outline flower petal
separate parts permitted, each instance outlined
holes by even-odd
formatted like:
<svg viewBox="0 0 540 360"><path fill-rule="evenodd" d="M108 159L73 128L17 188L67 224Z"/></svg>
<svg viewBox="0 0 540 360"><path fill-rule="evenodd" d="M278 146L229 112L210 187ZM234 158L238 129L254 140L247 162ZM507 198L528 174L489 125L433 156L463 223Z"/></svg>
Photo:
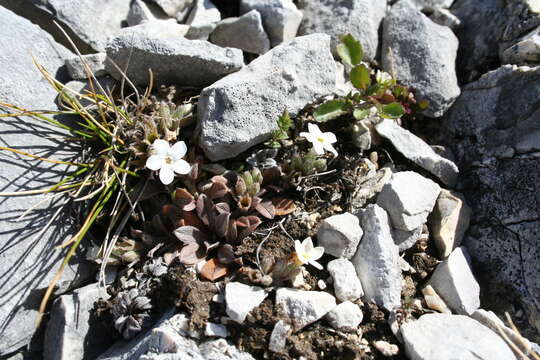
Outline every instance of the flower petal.
<svg viewBox="0 0 540 360"><path fill-rule="evenodd" d="M311 260L310 259L309 264L315 267L320 270L324 269L323 268L323 266L319 263L317 261Z"/></svg>
<svg viewBox="0 0 540 360"><path fill-rule="evenodd" d="M321 135L325 141L331 144L337 142L337 139L335 134L331 132L326 132Z"/></svg>
<svg viewBox="0 0 540 360"><path fill-rule="evenodd" d="M176 160L183 158L187 152L187 147L184 141L178 141L171 147L170 152L171 156Z"/></svg>
<svg viewBox="0 0 540 360"><path fill-rule="evenodd" d="M304 248L302 244L299 240L295 240L295 246L294 244L295 251L298 255L299 254L304 252Z"/></svg>
<svg viewBox="0 0 540 360"><path fill-rule="evenodd" d="M308 123L308 131L315 136L322 134L321 130L319 129L318 125L312 123Z"/></svg>
<svg viewBox="0 0 540 360"><path fill-rule="evenodd" d="M308 141L313 143L315 140L314 136L312 136L314 135L308 132L301 132L300 131L299 136L304 137L308 140Z"/></svg>
<svg viewBox="0 0 540 360"><path fill-rule="evenodd" d="M336 149L330 144L328 143L323 145L325 149L333 153L333 154L336 158L338 155L338 153Z"/></svg>
<svg viewBox="0 0 540 360"><path fill-rule="evenodd" d="M166 185L171 184L174 179L174 173L172 167L169 165L163 165L159 173L159 177L161 182Z"/></svg>
<svg viewBox="0 0 540 360"><path fill-rule="evenodd" d="M312 249L310 253L310 260L317 260L323 256L324 252L324 247L316 247Z"/></svg>
<svg viewBox="0 0 540 360"><path fill-rule="evenodd" d="M175 173L184 175L189 173L191 170L191 165L186 161L182 159L175 160L171 167Z"/></svg>
<svg viewBox="0 0 540 360"><path fill-rule="evenodd" d="M324 150L324 144L318 141L314 141L313 144L313 149L317 155L324 155L325 151Z"/></svg>
<svg viewBox="0 0 540 360"><path fill-rule="evenodd" d="M307 237L303 242L302 244L306 253L310 254L314 247L311 237Z"/></svg>
<svg viewBox="0 0 540 360"><path fill-rule="evenodd" d="M159 170L162 166L163 162L162 158L158 155L153 155L149 157L146 162L146 167L151 170Z"/></svg>
<svg viewBox="0 0 540 360"><path fill-rule="evenodd" d="M153 153L154 154L162 156L166 156L170 150L170 146L168 142L164 140L160 139L156 139L153 143L152 145L152 149Z"/></svg>

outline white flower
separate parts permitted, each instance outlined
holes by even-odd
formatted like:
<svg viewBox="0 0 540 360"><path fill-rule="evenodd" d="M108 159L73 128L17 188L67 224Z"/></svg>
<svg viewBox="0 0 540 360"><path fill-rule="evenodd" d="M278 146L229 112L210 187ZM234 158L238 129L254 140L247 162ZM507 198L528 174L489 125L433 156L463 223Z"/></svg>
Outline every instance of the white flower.
<svg viewBox="0 0 540 360"><path fill-rule="evenodd" d="M376 75L375 75L377 83L386 83L392 81L393 78L392 77L389 73L383 71L377 70Z"/></svg>
<svg viewBox="0 0 540 360"><path fill-rule="evenodd" d="M177 142L171 147L167 141L160 139L158 139L153 142L151 149L151 155L146 162L146 167L151 170L155 171L159 170L159 178L163 184L168 185L174 180L175 173L180 174L187 174L191 171L191 167L189 163L182 159L185 155L187 151L187 145L182 141Z"/></svg>
<svg viewBox="0 0 540 360"><path fill-rule="evenodd" d="M299 135L304 137L313 144L314 152L319 155L323 155L325 150L332 152L336 157L338 153L332 144L337 142L336 136L332 132L328 132L322 133L318 126L316 124L308 123L308 132L301 132Z"/></svg>
<svg viewBox="0 0 540 360"><path fill-rule="evenodd" d="M302 243L296 239L295 243L295 247L296 257L300 263L305 264L310 264L320 270L323 269L322 265L317 262L318 259L321 258L324 253L324 247L314 247L312 240L309 236Z"/></svg>

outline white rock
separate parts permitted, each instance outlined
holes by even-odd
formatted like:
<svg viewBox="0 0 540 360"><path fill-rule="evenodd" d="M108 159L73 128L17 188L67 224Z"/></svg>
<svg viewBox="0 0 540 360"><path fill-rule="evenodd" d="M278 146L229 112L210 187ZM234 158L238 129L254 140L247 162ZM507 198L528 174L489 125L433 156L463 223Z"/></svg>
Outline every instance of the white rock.
<svg viewBox="0 0 540 360"><path fill-rule="evenodd" d="M503 51L501 55L501 62L508 64L516 64L521 65L529 63L536 63L540 61L540 25L538 27L526 34L515 42L514 44Z"/></svg>
<svg viewBox="0 0 540 360"><path fill-rule="evenodd" d="M377 341L376 340L373 344L375 348L385 356L388 357L396 356L399 352L399 348L397 345L389 343L385 341L381 340Z"/></svg>
<svg viewBox="0 0 540 360"><path fill-rule="evenodd" d="M167 19L168 17L162 13L158 6L152 3L148 3L141 0L134 0L131 4L129 12L127 16L127 22L129 26L135 26L147 21L151 21L161 19Z"/></svg>
<svg viewBox="0 0 540 360"><path fill-rule="evenodd" d="M439 195L440 191L440 187L435 182L416 173L411 171L395 172L379 194L377 200L377 204L386 210L390 216L393 227L401 230L410 231L414 230L425 223L429 214L432 210Z"/></svg>
<svg viewBox="0 0 540 360"><path fill-rule="evenodd" d="M223 325L210 322L209 321L206 325L205 330L205 336L212 337L220 337L224 338L228 337L229 334L227 328Z"/></svg>
<svg viewBox="0 0 540 360"><path fill-rule="evenodd" d="M360 226L358 217L350 213L346 212L346 213L331 216L323 220L318 231L317 236L318 244L324 247L325 252L336 257L343 257L349 259L356 253L356 250L361 238L362 238L363 232Z"/></svg>
<svg viewBox="0 0 540 360"><path fill-rule="evenodd" d="M495 333L475 320L466 316L441 314L424 314L419 320L402 324L400 331L404 341L406 353L409 359L414 360L510 360L516 359L513 353L503 340Z"/></svg>
<svg viewBox="0 0 540 360"><path fill-rule="evenodd" d="M333 309L329 311L325 318L333 328L337 330L344 331L352 332L356 331L359 325L363 319L363 315L362 311L359 306L349 301L345 301L338 305Z"/></svg>
<svg viewBox="0 0 540 360"><path fill-rule="evenodd" d="M463 195L456 192L442 189L432 213L429 218L430 231L440 256L443 259L449 256L452 251L461 244L464 235L469 226L471 214L471 210L465 202Z"/></svg>
<svg viewBox="0 0 540 360"><path fill-rule="evenodd" d="M379 30L386 11L387 1L383 0L344 1L328 0L305 0L300 2L299 6L304 13L304 17L298 31L300 35L304 35L312 33L325 33L332 36L332 50L334 51L342 36L348 33L352 34L362 45L364 52L364 59L368 61L372 61L376 59L377 51L379 44Z"/></svg>
<svg viewBox="0 0 540 360"><path fill-rule="evenodd" d="M397 79L406 85L414 88L418 100L429 100L429 108L425 111L426 115L433 117L441 117L450 107L460 94L455 66L458 47L458 39L448 27L439 25L433 22L408 0L400 0L391 7L383 22L383 39L381 59L382 67L385 71L396 75ZM407 31L403 29L415 29Z"/></svg>
<svg viewBox="0 0 540 360"><path fill-rule="evenodd" d="M456 165L451 161L439 155L426 143L421 139L409 131L400 126L394 120L386 119L375 126L377 132L383 137L389 140L396 149L408 159L436 176L444 183L449 186L454 186L456 182L459 171Z"/></svg>
<svg viewBox="0 0 540 360"><path fill-rule="evenodd" d="M267 296L267 294L265 290L259 287L246 285L238 282L230 282L225 287L226 314L235 321L241 324L243 323L247 315L251 310L260 305Z"/></svg>
<svg viewBox="0 0 540 360"><path fill-rule="evenodd" d="M327 287L326 282L325 284L324 280L320 279L317 283L317 287L321 290L325 290Z"/></svg>
<svg viewBox="0 0 540 360"><path fill-rule="evenodd" d="M402 252L414 246L422 233L423 226L422 225L417 228L411 231L406 231L398 229L392 229L392 235L395 243L398 247L400 252Z"/></svg>
<svg viewBox="0 0 540 360"><path fill-rule="evenodd" d="M471 270L467 253L464 247L457 247L451 254L448 259L438 265L431 278L428 282L444 300L451 309L459 314L469 315L479 308L480 302L479 296L480 288Z"/></svg>
<svg viewBox="0 0 540 360"><path fill-rule="evenodd" d="M309 291L305 291L287 288L279 288L276 293L276 306L282 306L285 312L291 320L294 330L297 331L310 324L320 319L336 306L335 298L331 295L325 292Z"/></svg>
<svg viewBox="0 0 540 360"><path fill-rule="evenodd" d="M199 346L201 352L205 360L255 360L249 353L240 351L233 345L229 344L225 339L217 339L215 340L207 341ZM170 359L166 360L184 360L184 354L180 354L178 358ZM187 360L192 360L188 358Z"/></svg>
<svg viewBox="0 0 540 360"><path fill-rule="evenodd" d="M402 286L401 271L399 263L399 249L395 244L391 236L387 213L380 206L371 204L359 213L361 225L365 232L356 254L352 260L366 296L368 300L382 306L388 310L390 310L401 305L401 290Z"/></svg>
<svg viewBox="0 0 540 360"><path fill-rule="evenodd" d="M284 42L294 39L296 35L302 19L302 12L298 10L292 0L242 0L240 6L240 13L244 14L252 10L257 10L262 16L264 26L269 37L272 47Z"/></svg>
<svg viewBox="0 0 540 360"><path fill-rule="evenodd" d="M446 304L442 299L430 285L427 285L421 290L428 308L437 311L441 313L450 314L452 313Z"/></svg>
<svg viewBox="0 0 540 360"><path fill-rule="evenodd" d="M97 77L102 76L106 74L105 65L106 53L97 53L95 54L82 55L82 60L77 56L71 57L73 58L66 59L66 67L70 76L75 80L81 80L87 78L87 73L85 68L84 63L88 66L90 71Z"/></svg>
<svg viewBox="0 0 540 360"><path fill-rule="evenodd" d="M224 78L203 90L199 99L198 116L201 136L200 144L208 157L213 161L234 157L249 148L268 139L273 131L277 128L276 121L286 107L293 117L308 103L333 91L335 87L335 64L330 51L330 37L322 33L297 38L293 41L279 46L254 60L240 71Z"/></svg>
<svg viewBox="0 0 540 360"><path fill-rule="evenodd" d="M61 296L54 302L51 314L51 318L48 323L45 338L43 355L45 360L65 360L88 357L95 358L107 349L112 343L112 331L106 331L106 327L92 317L92 311L95 303L100 297L107 301L109 297L105 289L99 288L97 284L92 284L76 290L71 294Z"/></svg>
<svg viewBox="0 0 540 360"><path fill-rule="evenodd" d="M191 39L195 39L206 40L210 34L215 28L217 24L221 19L221 15L219 11L210 0L195 0L195 4L191 11L187 20L186 19L186 24L190 25L189 31L186 35L186 38Z"/></svg>
<svg viewBox="0 0 540 360"><path fill-rule="evenodd" d="M193 0L149 0L158 5L168 16L173 17L179 17L179 13L182 14L186 14L192 6ZM181 19L178 20L181 21Z"/></svg>
<svg viewBox="0 0 540 360"><path fill-rule="evenodd" d="M270 42L266 33L262 25L262 19L260 14L257 10L253 10L237 18L228 18L221 21L210 35L210 41L215 44L224 47L229 47L238 48L250 53L259 54L265 54L270 48Z"/></svg>
<svg viewBox="0 0 540 360"><path fill-rule="evenodd" d="M148 69L152 69L153 73L154 83L161 84L177 83L186 86L202 87L212 83L232 72L239 70L243 65L243 55L240 49L222 48L205 41L196 40L192 41L179 36L175 33L171 34L163 33L159 36L145 33L134 28L147 26L151 23L147 23L124 29L119 35L111 40L107 46L107 56L123 70L129 64L126 73L130 80L141 86L148 85L149 80ZM121 79L122 75L111 62L106 61L106 70L117 79Z"/></svg>
<svg viewBox="0 0 540 360"><path fill-rule="evenodd" d="M446 9L439 8L434 11L429 17L432 21L440 25L448 27L452 29L457 29L461 24L461 22L457 16L456 16L450 11Z"/></svg>
<svg viewBox="0 0 540 360"><path fill-rule="evenodd" d="M285 349L287 336L292 328L282 320L279 320L275 325L270 337L269 346L269 350L276 353L282 353Z"/></svg>
<svg viewBox="0 0 540 360"><path fill-rule="evenodd" d="M189 29L189 25L178 24L174 19L158 20L148 21L135 26L122 29L119 34L125 37L127 36L138 37L146 39L174 39L183 38L187 33Z"/></svg>
<svg viewBox="0 0 540 360"><path fill-rule="evenodd" d="M353 264L348 260L342 259L331 260L327 265L327 269L331 276L332 277L335 294L337 299L341 301L355 301L364 295L363 289Z"/></svg>

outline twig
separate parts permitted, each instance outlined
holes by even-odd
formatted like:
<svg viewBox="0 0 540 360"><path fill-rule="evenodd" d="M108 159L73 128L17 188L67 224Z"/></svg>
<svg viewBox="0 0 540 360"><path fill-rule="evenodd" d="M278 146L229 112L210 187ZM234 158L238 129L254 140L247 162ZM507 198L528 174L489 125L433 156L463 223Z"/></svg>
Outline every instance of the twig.
<svg viewBox="0 0 540 360"><path fill-rule="evenodd" d="M301 180L306 179L312 178L320 176L328 175L336 172L338 170L334 169L332 170L331 170L324 172L314 174L305 176L304 177L303 176Z"/></svg>
<svg viewBox="0 0 540 360"><path fill-rule="evenodd" d="M260 258L259 256L262 246L270 236L272 234L273 230L280 226L283 221L285 221L285 219L283 219L278 223L280 224L276 225L269 229L266 230L270 231L268 233L258 246L256 252L257 265L260 270L262 271L262 269L260 263Z"/></svg>

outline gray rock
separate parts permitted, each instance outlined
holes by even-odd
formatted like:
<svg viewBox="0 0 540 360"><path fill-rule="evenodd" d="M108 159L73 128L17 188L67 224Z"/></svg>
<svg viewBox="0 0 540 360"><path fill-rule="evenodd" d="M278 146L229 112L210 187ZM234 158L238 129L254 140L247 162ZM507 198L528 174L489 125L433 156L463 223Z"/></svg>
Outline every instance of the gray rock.
<svg viewBox="0 0 540 360"><path fill-rule="evenodd" d="M131 4L130 9L127 16L127 22L129 26L135 26L147 21L151 21L161 19L167 19L168 17L156 4L152 3L148 3L142 0L134 0Z"/></svg>
<svg viewBox="0 0 540 360"><path fill-rule="evenodd" d="M451 7L455 0L412 0L412 1L417 7L426 12L432 12L438 9L447 9Z"/></svg>
<svg viewBox="0 0 540 360"><path fill-rule="evenodd" d="M173 357L173 359L186 360L206 360L207 358L203 356L196 343L186 337L182 336L178 329L175 321L171 321L174 317L174 309L164 314L156 324L153 329L141 333L130 341L125 340L121 340L116 343L97 359L100 360L119 360L144 359L143 356L148 356L147 359L152 358L161 353L181 354L181 357Z"/></svg>
<svg viewBox="0 0 540 360"><path fill-rule="evenodd" d="M205 336L210 337L218 337L225 338L229 336L228 330L227 329L224 325L210 322L206 322L205 332Z"/></svg>
<svg viewBox="0 0 540 360"><path fill-rule="evenodd" d="M359 224L358 217L350 213L347 212L339 215L334 215L323 220L319 228L317 235L318 244L324 247L326 253L330 254L336 257L342 257L349 259L353 257L356 252L357 247L363 234L363 232Z"/></svg>
<svg viewBox="0 0 540 360"><path fill-rule="evenodd" d="M221 21L215 28L210 37L210 41L215 44L224 47L229 47L238 48L250 53L259 54L265 54L270 48L270 43L268 38L262 25L262 19L260 14L257 10L253 10L237 18L228 18Z"/></svg>
<svg viewBox="0 0 540 360"><path fill-rule="evenodd" d="M445 184L452 187L455 185L459 172L457 166L451 161L439 155L426 143L414 134L398 125L394 120L385 119L375 126L377 132L383 137L389 140L396 149L408 159L436 176Z"/></svg>
<svg viewBox="0 0 540 360"><path fill-rule="evenodd" d="M34 5L54 16L60 23L65 25L78 37L96 51L104 51L108 38L115 35L121 29L122 21L126 20L130 8L129 1L123 0L83 0L74 2L70 0L33 0Z"/></svg>
<svg viewBox="0 0 540 360"><path fill-rule="evenodd" d="M270 351L277 353L283 353L285 349L287 337L290 331L291 327L282 320L279 320L275 325L270 337L269 345L268 347Z"/></svg>
<svg viewBox="0 0 540 360"><path fill-rule="evenodd" d="M234 157L249 148L268 139L272 131L277 129L276 120L286 107L293 117L308 103L333 91L335 87L335 64L330 51L330 36L322 34L315 34L301 37L277 47L256 59L240 71L225 78L204 89L201 94L198 107L198 116L201 135L200 143L207 156L213 161Z"/></svg>
<svg viewBox="0 0 540 360"><path fill-rule="evenodd" d="M450 255L447 260L439 264L429 281L429 285L439 294L451 309L459 314L470 315L480 306L480 288L478 283L473 275L466 250L462 247L457 247Z"/></svg>
<svg viewBox="0 0 540 360"><path fill-rule="evenodd" d="M461 24L461 22L457 16L456 16L450 11L446 9L436 9L429 17L432 21L439 25L446 26L454 30L458 28Z"/></svg>
<svg viewBox="0 0 540 360"><path fill-rule="evenodd" d="M135 26L122 29L120 33L125 36L140 37L147 39L176 39L185 37L190 28L189 25L179 24L173 19L161 20L157 19L155 20L147 21Z"/></svg>
<svg viewBox="0 0 540 360"><path fill-rule="evenodd" d="M392 174L392 170L388 167L384 167L378 170L375 170L375 165L368 160L364 160L365 164L374 170L369 169L369 172L359 178L355 189L353 195L351 203L353 208L355 211L364 207L367 202L372 199L382 190L384 186L391 178Z"/></svg>
<svg viewBox="0 0 540 360"><path fill-rule="evenodd" d="M224 339L218 339L206 342L200 345L200 350L206 360L254 360L254 358L248 353L240 351L234 346L230 344Z"/></svg>
<svg viewBox="0 0 540 360"><path fill-rule="evenodd" d="M86 64L91 72L96 77L106 75L105 66L106 53L98 53L94 54L82 55L82 60L77 56L72 57L66 60L65 64L68 72L71 77L75 80L80 80L87 79L87 72L84 64Z"/></svg>
<svg viewBox="0 0 540 360"><path fill-rule="evenodd" d="M94 101L82 97L77 94L87 95L93 92L98 94L107 95L111 94L117 82L117 81L109 77L98 77L94 80L73 80L66 83L63 89L58 96L57 101L58 105L62 108L62 104L66 99L68 97L76 97L80 102L82 106L88 106L94 104Z"/></svg>
<svg viewBox="0 0 540 360"><path fill-rule="evenodd" d="M195 0L195 3L186 21L186 24L191 25L187 34L186 33L186 38L193 39L207 40L209 35L215 28L217 24L221 19L221 15L219 11L210 0Z"/></svg>
<svg viewBox="0 0 540 360"><path fill-rule="evenodd" d="M243 14L256 9L262 16L263 23L271 43L272 47L291 40L295 38L302 19L302 12L298 10L292 0L241 0L240 9L240 13Z"/></svg>
<svg viewBox="0 0 540 360"><path fill-rule="evenodd" d="M501 62L507 64L517 64L519 65L540 62L540 26L517 40L513 45L501 52Z"/></svg>
<svg viewBox="0 0 540 360"><path fill-rule="evenodd" d="M394 242L398 247L400 252L407 250L416 244L417 241L422 233L423 226L421 225L415 229L410 231L406 231L398 229L392 229L392 235Z"/></svg>
<svg viewBox="0 0 540 360"><path fill-rule="evenodd" d="M253 309L259 306L267 296L267 292L263 289L259 287L246 285L238 282L230 282L225 287L226 314L235 321L241 324L243 323L248 313Z"/></svg>
<svg viewBox="0 0 540 360"><path fill-rule="evenodd" d="M176 17L179 21L183 21L180 19L178 19L182 13L185 17L189 11L192 6L193 0L149 0L151 1L159 6L168 16L172 17Z"/></svg>
<svg viewBox="0 0 540 360"><path fill-rule="evenodd" d="M400 298L402 285L401 272L399 261L399 249L394 243L390 231L388 216L386 212L380 206L371 204L359 213L361 225L365 232L356 254L352 260L366 296L368 300L384 307L389 311L396 307L400 306L401 302Z"/></svg>
<svg viewBox="0 0 540 360"><path fill-rule="evenodd" d="M279 288L276 293L276 306L281 306L291 321L295 332L310 324L315 322L324 316L331 310L336 307L336 302L334 297L326 292L308 291L286 288Z"/></svg>
<svg viewBox="0 0 540 360"><path fill-rule="evenodd" d="M336 298L341 301L355 301L364 295L363 289L353 264L349 260L343 259L337 259L330 261L327 265L327 269L331 276L333 281L334 290Z"/></svg>
<svg viewBox="0 0 540 360"><path fill-rule="evenodd" d="M437 314L425 314L416 321L403 323L400 330L404 340L406 353L410 360L450 360L456 359L465 360L509 360L516 359L512 352L503 340L495 333L475 320L465 316L459 315Z"/></svg>
<svg viewBox="0 0 540 360"><path fill-rule="evenodd" d="M393 227L401 230L410 231L414 230L425 223L429 214L433 209L440 192L440 187L435 182L416 173L411 171L395 172L379 194L377 200L377 204L387 211L391 219Z"/></svg>
<svg viewBox="0 0 540 360"><path fill-rule="evenodd" d="M481 284L485 284L482 290L502 302L512 303L521 300L528 311L529 318L540 329L540 251L540 244L537 240L540 232L540 192L535 190L540 182L540 158L534 155L539 146L540 120L539 102L540 96L540 67L532 68L506 65L485 75L477 81L464 87L463 93L443 122L447 128L443 130L453 142L453 148L460 167L469 169L463 177L463 192L472 210L471 225L463 241L478 267ZM502 146L514 150L511 158L499 158L497 150Z"/></svg>
<svg viewBox="0 0 540 360"><path fill-rule="evenodd" d="M2 197L0 203L0 243L2 247L0 254L0 272L2 279L0 286L0 358L28 344L35 330L37 311L43 295L66 253L55 248L59 244L66 242L73 234L70 229L69 211L60 211L65 199L57 198L48 200L41 196ZM73 56L71 52L55 42L53 38L39 27L0 6L0 21L2 28L0 43L0 101L35 110L58 110L55 101L57 93L38 71L32 60L32 56L61 82L69 79L64 66L65 60ZM14 118L4 118L0 123L0 143L5 146L62 160L75 160L79 154L69 145L57 139L69 134L42 121L26 117ZM0 178L1 192L18 192L44 188L61 180L65 170L63 166L38 161L0 150L0 162L2 166ZM90 267L81 266L81 260L74 259L65 270L60 284L64 291L89 278ZM26 210L42 200L45 201L23 219L17 220Z"/></svg>
<svg viewBox="0 0 540 360"><path fill-rule="evenodd" d="M117 36L111 40L107 46L107 56L122 69L127 68L126 74L134 83L143 86L148 84L149 80L148 69L152 69L155 83L160 84L167 84L176 83L186 86L202 87L210 84L230 73L239 70L243 65L243 54L239 49L222 48L205 41L194 41L179 37L174 33L161 33L161 37L154 34L146 34L133 28L145 27L146 23L138 26L125 29ZM121 72L108 60L105 67L109 73L118 80L122 78Z"/></svg>
<svg viewBox="0 0 540 360"><path fill-rule="evenodd" d="M107 300L109 296L104 288L100 289L96 283L78 289L71 294L61 296L54 302L45 336L44 351L44 360L51 360L95 358L105 351L112 343L112 331L103 323L97 320L91 313L94 307L94 303L100 298Z"/></svg>
<svg viewBox="0 0 540 360"><path fill-rule="evenodd" d="M452 251L461 244L464 235L469 226L471 211L467 204L462 194L455 192L443 189L438 198L433 211L429 218L430 231L440 256L443 259L449 256Z"/></svg>
<svg viewBox="0 0 540 360"><path fill-rule="evenodd" d="M392 74L405 85L413 87L419 100L429 100L429 108L425 111L426 115L433 117L441 117L460 94L455 68L455 64L458 46L458 40L449 28L434 23L408 0L401 0L393 6L386 16L383 27L382 62L382 68Z"/></svg>
<svg viewBox="0 0 540 360"><path fill-rule="evenodd" d="M313 33L325 33L332 36L332 51L334 51L342 36L349 33L361 42L364 52L364 60L369 61L376 60L379 46L379 30L382 21L385 15L387 4L387 0L352 0L346 1L324 0L313 1L311 0L304 0L300 2L300 7L304 13L304 17L299 30L299 34L302 35Z"/></svg>
<svg viewBox="0 0 540 360"><path fill-rule="evenodd" d="M334 329L342 331L353 332L357 330L359 325L363 319L363 315L362 311L359 306L349 301L345 301L337 306L329 312L325 317L328 322Z"/></svg>

